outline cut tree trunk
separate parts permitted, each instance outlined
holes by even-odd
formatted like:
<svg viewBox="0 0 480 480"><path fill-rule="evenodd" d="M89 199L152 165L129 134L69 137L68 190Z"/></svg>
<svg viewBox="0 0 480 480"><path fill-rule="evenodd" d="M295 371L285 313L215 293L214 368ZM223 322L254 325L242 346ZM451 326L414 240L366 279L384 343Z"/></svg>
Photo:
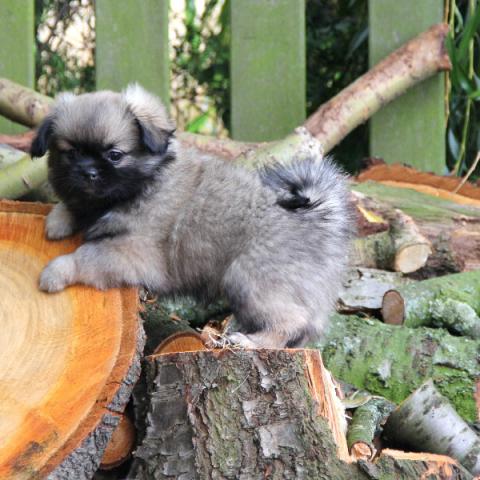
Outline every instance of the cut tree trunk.
<svg viewBox="0 0 480 480"><path fill-rule="evenodd" d="M412 327L425 326L445 328L454 334L480 339L480 269L472 272L467 272L429 279L393 289L385 293L382 303L382 315L385 323Z"/></svg>
<svg viewBox="0 0 480 480"><path fill-rule="evenodd" d="M391 208L399 209L405 214L412 218L419 231L432 245L432 251L427 260L426 265L415 273L415 277L421 279L445 274L480 269L480 208L470 205L461 204L409 189L390 186L375 182L369 181L354 185L354 192L360 192L369 198L369 209L375 212L375 203L379 203L377 211L382 212L386 203ZM361 239L364 243L369 242L370 248L379 248L378 245L383 245L382 239L376 240L374 234ZM386 237L385 232L376 235L382 235ZM374 256L375 250L368 258ZM385 251L380 249L380 253Z"/></svg>
<svg viewBox="0 0 480 480"><path fill-rule="evenodd" d="M462 417L470 421L475 421L477 417L477 408L475 400L476 383L480 377L480 341L451 335L443 329L432 329L424 327L415 328L399 327L385 324L377 320L360 318L352 315L346 316L336 314L332 316L331 326L322 342L317 345L322 351L325 364L335 377L356 387L384 397L396 403L402 401L428 378L435 378L440 392L448 398Z"/></svg>
<svg viewBox="0 0 480 480"><path fill-rule="evenodd" d="M440 454L447 454L457 460L474 475L480 475L480 438L457 413L446 398L437 391L432 380L428 380L411 395L391 414L386 423L384 433L389 442L415 449Z"/></svg>
<svg viewBox="0 0 480 480"><path fill-rule="evenodd" d="M50 206L6 201L0 203L0 286L2 297L0 304L1 331L0 336L0 464L0 477L12 479L39 478L59 479L64 478L86 479L92 477L100 462L103 452L124 408L139 374L139 359L143 346L143 334L137 318L137 291L132 289L100 291L82 286L74 286L61 293L50 295L39 291L37 285L39 273L51 258L71 251L79 245L79 238L73 238L60 242L48 242L44 236L44 220Z"/></svg>
<svg viewBox="0 0 480 480"><path fill-rule="evenodd" d="M349 459L343 428L343 409L336 398L333 383L324 369L318 352L306 350L226 350L153 355L147 363L148 397L147 431L142 443L136 450L134 464L130 478L142 479L159 478L252 478L317 478L329 474L328 478L347 478L352 467L336 458Z"/></svg>

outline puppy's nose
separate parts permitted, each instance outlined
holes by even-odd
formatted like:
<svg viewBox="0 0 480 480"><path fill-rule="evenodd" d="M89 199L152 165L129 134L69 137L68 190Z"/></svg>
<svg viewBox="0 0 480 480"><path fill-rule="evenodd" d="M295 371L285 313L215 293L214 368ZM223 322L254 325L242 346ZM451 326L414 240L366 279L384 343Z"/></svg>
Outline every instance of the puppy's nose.
<svg viewBox="0 0 480 480"><path fill-rule="evenodd" d="M97 179L98 177L98 172L96 168L92 167L88 167L83 170L83 174L85 178L91 181L93 181Z"/></svg>

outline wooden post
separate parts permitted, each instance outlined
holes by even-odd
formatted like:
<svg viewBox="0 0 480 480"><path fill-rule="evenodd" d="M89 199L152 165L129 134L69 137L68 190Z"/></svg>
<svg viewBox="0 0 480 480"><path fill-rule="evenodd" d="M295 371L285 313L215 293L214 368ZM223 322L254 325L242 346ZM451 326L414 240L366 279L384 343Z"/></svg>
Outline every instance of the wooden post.
<svg viewBox="0 0 480 480"><path fill-rule="evenodd" d="M370 155L382 157L388 163L407 163L420 169L444 174L445 170L445 138L444 75L438 75L417 86L381 110L372 117L370 124ZM443 19L443 0L407 0L401 1L393 0L369 1L369 21L370 27L369 44L370 66L374 65L406 41Z"/></svg>
<svg viewBox="0 0 480 480"><path fill-rule="evenodd" d="M169 100L169 84L168 19L168 0L124 0L120 2L113 0L96 0L96 77L97 89L105 89L122 90L128 83L137 81L144 87L160 96L166 104Z"/></svg>
<svg viewBox="0 0 480 480"><path fill-rule="evenodd" d="M2 0L0 10L0 76L6 77L25 86L33 88L35 79L34 46L34 4L33 0L25 0L21 1L11 0ZM3 133L19 133L26 129L4 118L0 118L0 131Z"/></svg>
<svg viewBox="0 0 480 480"><path fill-rule="evenodd" d="M230 2L232 35L231 44L231 133L235 140L268 141L283 137L305 120L305 4L304 0L279 0L273 1L244 0Z"/></svg>

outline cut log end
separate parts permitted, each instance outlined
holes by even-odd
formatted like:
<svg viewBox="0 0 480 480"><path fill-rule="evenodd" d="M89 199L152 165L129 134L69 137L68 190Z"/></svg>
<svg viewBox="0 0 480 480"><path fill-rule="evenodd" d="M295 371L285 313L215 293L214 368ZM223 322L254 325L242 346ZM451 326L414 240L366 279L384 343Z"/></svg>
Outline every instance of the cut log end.
<svg viewBox="0 0 480 480"><path fill-rule="evenodd" d="M114 431L101 460L100 468L104 470L110 470L120 465L130 457L135 441L136 434L134 425L126 415L122 415L120 422Z"/></svg>
<svg viewBox="0 0 480 480"><path fill-rule="evenodd" d="M429 243L418 243L420 244L405 245L396 252L394 263L394 270L403 273L411 273L416 271L423 267L426 263L430 254L433 252Z"/></svg>
<svg viewBox="0 0 480 480"><path fill-rule="evenodd" d="M397 325L402 325L404 321L405 317L405 304L402 295L398 291L394 290L389 290L384 294L383 298L381 311L384 322L388 324Z"/></svg>

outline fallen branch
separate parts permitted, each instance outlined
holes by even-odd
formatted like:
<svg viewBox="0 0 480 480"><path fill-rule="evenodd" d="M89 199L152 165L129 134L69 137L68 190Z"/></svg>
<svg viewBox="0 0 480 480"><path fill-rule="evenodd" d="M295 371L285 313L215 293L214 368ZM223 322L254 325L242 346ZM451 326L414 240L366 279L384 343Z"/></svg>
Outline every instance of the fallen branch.
<svg viewBox="0 0 480 480"><path fill-rule="evenodd" d="M432 380L428 380L403 402L389 417L384 429L384 435L392 443L412 448L416 450L448 455L456 459L468 470L474 475L480 474L480 439L477 435L458 414L446 398L441 395L435 387Z"/></svg>
<svg viewBox="0 0 480 480"><path fill-rule="evenodd" d="M335 146L349 133L355 128L367 120L382 107L389 103L413 86L439 72L451 69L451 64L445 46L445 40L448 33L448 24L438 24L413 39L395 51L365 74L321 107L306 120L305 126L321 143L326 152Z"/></svg>
<svg viewBox="0 0 480 480"><path fill-rule="evenodd" d="M352 457L356 460L372 460L376 453L376 449L374 445L374 440L381 426L395 407L395 405L381 397L374 397L364 404L355 409L350 426L349 425L347 436L347 443Z"/></svg>
<svg viewBox="0 0 480 480"><path fill-rule="evenodd" d="M467 272L439 277L426 280L394 289L385 293L382 303L382 315L385 323L412 327L427 326L439 328L445 328L455 335L463 335L480 339L480 269L472 272Z"/></svg>
<svg viewBox="0 0 480 480"><path fill-rule="evenodd" d="M19 151L15 154L17 158L16 163L11 163L0 170L0 197L8 199L16 199L21 197L33 189L45 182L47 173L47 162L45 157L33 160L28 154ZM6 147L0 146L0 152L6 152Z"/></svg>

